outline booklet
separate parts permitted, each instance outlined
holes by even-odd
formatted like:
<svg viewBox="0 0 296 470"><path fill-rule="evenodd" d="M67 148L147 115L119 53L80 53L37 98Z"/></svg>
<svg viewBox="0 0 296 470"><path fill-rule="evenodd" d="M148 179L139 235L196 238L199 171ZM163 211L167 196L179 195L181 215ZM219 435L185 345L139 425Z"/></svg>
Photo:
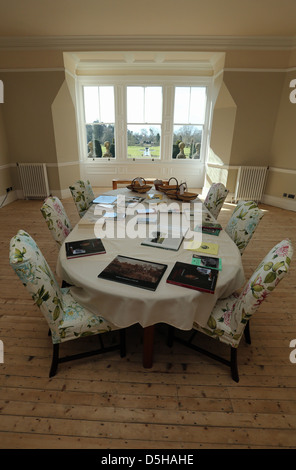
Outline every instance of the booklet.
<svg viewBox="0 0 296 470"><path fill-rule="evenodd" d="M184 239L184 234L180 230L178 234L171 229L167 228L168 229L163 229L160 227L152 233L152 236L144 240L141 245L154 247L156 248L160 248L168 250L178 251Z"/></svg>
<svg viewBox="0 0 296 470"><path fill-rule="evenodd" d="M202 212L202 228L209 228L213 229L222 230L223 228L214 218L211 214Z"/></svg>
<svg viewBox="0 0 296 470"><path fill-rule="evenodd" d="M101 239L95 238L94 239L78 240L79 241L67 242L65 243L66 255L67 259L69 259L93 255L106 253L104 246Z"/></svg>
<svg viewBox="0 0 296 470"><path fill-rule="evenodd" d="M170 203L169 205L165 203L162 203L157 206L157 211L160 213L174 214L176 213L181 214L182 212L182 208L180 207L171 207Z"/></svg>
<svg viewBox="0 0 296 470"><path fill-rule="evenodd" d="M151 193L147 193L147 202L153 203L157 203L161 202L162 198L163 198L163 194Z"/></svg>
<svg viewBox="0 0 296 470"><path fill-rule="evenodd" d="M92 215L88 216L89 215L85 215L78 223L78 228L90 229L88 228L94 229L95 224L97 226L103 227L105 223L105 219L103 217L99 218Z"/></svg>
<svg viewBox="0 0 296 470"><path fill-rule="evenodd" d="M217 236L219 236L221 231L220 229L204 227L200 225L197 225L194 229L195 232L203 232L201 233Z"/></svg>
<svg viewBox="0 0 296 470"><path fill-rule="evenodd" d="M100 278L126 284L137 287L155 291L167 267L167 265L118 255L97 277Z"/></svg>
<svg viewBox="0 0 296 470"><path fill-rule="evenodd" d="M153 208L140 208L142 209L137 209L137 213L140 214L155 214L156 212L157 211Z"/></svg>
<svg viewBox="0 0 296 470"><path fill-rule="evenodd" d="M116 201L117 197L118 196L99 195L101 196L99 196L93 200L93 203L98 204L112 204Z"/></svg>
<svg viewBox="0 0 296 470"><path fill-rule="evenodd" d="M125 213L109 212L104 212L106 213L102 216L107 219L122 220L124 219L126 215Z"/></svg>
<svg viewBox="0 0 296 470"><path fill-rule="evenodd" d="M180 262L176 262L166 281L168 283L180 286L213 294L215 291L219 271L209 268L202 267L190 264Z"/></svg>
<svg viewBox="0 0 296 470"><path fill-rule="evenodd" d="M157 224L158 219L157 214L148 214L148 215L140 217L137 217L137 223L140 224Z"/></svg>
<svg viewBox="0 0 296 470"><path fill-rule="evenodd" d="M125 197L125 206L128 207L133 207L137 205L137 204L142 202L146 199L144 197L136 196L127 196L129 197Z"/></svg>
<svg viewBox="0 0 296 470"><path fill-rule="evenodd" d="M197 254L193 254L192 256L192 260L191 264L198 266L209 268L213 269L222 270L222 262L221 258L217 258L208 256L199 255Z"/></svg>
<svg viewBox="0 0 296 470"><path fill-rule="evenodd" d="M209 254L216 255L218 254L219 245L214 243L202 242L196 241L192 241L187 243L185 247L188 250L200 252L205 254Z"/></svg>
<svg viewBox="0 0 296 470"><path fill-rule="evenodd" d="M215 223L204 221L202 223L202 228L205 229L213 229L221 231L222 230L222 226L218 223Z"/></svg>

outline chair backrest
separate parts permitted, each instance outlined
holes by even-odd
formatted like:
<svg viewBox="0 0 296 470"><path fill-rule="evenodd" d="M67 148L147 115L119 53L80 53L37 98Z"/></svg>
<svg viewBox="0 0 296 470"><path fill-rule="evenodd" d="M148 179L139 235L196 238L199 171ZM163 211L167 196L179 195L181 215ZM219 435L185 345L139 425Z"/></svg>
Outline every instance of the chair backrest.
<svg viewBox="0 0 296 470"><path fill-rule="evenodd" d="M224 202L228 194L229 190L221 183L213 183L210 188L204 201L204 204L214 217L216 220L220 212Z"/></svg>
<svg viewBox="0 0 296 470"><path fill-rule="evenodd" d="M240 201L235 208L225 229L225 230L230 237L236 244L242 256L244 251L251 239L258 225L264 214L264 212L260 210L255 202L251 201Z"/></svg>
<svg viewBox="0 0 296 470"><path fill-rule="evenodd" d="M232 311L230 324L232 331L239 335L241 334L247 322L266 298L274 289L283 277L287 274L293 254L293 248L290 239L284 239L270 250L270 251L254 272L235 303Z"/></svg>
<svg viewBox="0 0 296 470"><path fill-rule="evenodd" d="M77 209L80 217L84 215L90 206L95 197L89 180L85 181L79 180L73 185L68 187L70 190Z"/></svg>
<svg viewBox="0 0 296 470"><path fill-rule="evenodd" d="M71 232L72 228L70 221L60 200L56 197L48 197L44 202L40 210L55 241L61 246L63 242L70 232Z"/></svg>
<svg viewBox="0 0 296 470"><path fill-rule="evenodd" d="M53 343L55 332L58 332L58 325L63 316L63 295L61 290L53 273L37 245L30 235L23 230L19 230L17 234L10 240L10 249L9 260L10 264L22 282L29 292L37 306L39 307L43 315L47 321L53 335Z"/></svg>

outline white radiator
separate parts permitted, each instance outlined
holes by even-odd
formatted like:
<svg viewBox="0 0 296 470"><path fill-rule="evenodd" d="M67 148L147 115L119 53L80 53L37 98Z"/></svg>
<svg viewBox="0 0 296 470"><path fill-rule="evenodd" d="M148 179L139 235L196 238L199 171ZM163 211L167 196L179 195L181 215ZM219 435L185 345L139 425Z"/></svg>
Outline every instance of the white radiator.
<svg viewBox="0 0 296 470"><path fill-rule="evenodd" d="M36 163L17 163L18 171L20 180L22 187L24 198L29 199L43 199L50 195L49 190L48 180L47 173L46 164Z"/></svg>
<svg viewBox="0 0 296 470"><path fill-rule="evenodd" d="M235 201L244 200L251 200L256 202L260 202L264 192L267 173L269 167L243 166L239 168L238 173L235 192Z"/></svg>

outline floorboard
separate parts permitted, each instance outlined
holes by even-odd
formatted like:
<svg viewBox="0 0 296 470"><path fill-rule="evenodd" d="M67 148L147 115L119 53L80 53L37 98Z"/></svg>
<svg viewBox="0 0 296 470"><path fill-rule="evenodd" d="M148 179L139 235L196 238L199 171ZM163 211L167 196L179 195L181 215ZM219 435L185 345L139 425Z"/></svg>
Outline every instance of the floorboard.
<svg viewBox="0 0 296 470"><path fill-rule="evenodd" d="M0 243L2 262L0 268L1 291L0 308L0 338L4 344L4 363L0 365L0 449L67 449L71 448L82 449L287 449L296 448L296 365L290 362L290 341L296 338L296 264L293 258L289 274L262 305L251 321L252 345L247 345L243 339L238 350L239 383L232 382L228 368L177 343L170 349L166 344L167 328L161 324L156 327L153 367L149 370L142 367L142 330L137 324L127 330L127 356L122 359L117 352L60 365L57 376L48 379L52 350L47 325L8 263L9 240L21 228L29 232L36 240L54 271L58 253L58 249L49 232L40 211L41 201L18 200L0 209L1 238ZM274 245L288 236L296 248L296 213L261 204L265 214L243 256L243 261L246 277L250 276L260 261ZM200 334L196 337L199 344L227 357L227 347ZM79 218L72 198L62 200L72 224L75 225ZM218 220L225 226L234 208L233 204L224 204ZM67 354L78 349L77 341L63 345ZM83 349L96 341L93 337L84 339L78 347ZM102 192L103 188L95 188L96 195Z"/></svg>

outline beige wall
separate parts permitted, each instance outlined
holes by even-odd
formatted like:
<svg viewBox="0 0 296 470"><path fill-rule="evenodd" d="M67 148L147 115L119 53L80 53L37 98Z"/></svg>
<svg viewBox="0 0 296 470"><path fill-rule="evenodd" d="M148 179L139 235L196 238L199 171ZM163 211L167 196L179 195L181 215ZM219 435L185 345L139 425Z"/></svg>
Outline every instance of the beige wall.
<svg viewBox="0 0 296 470"><path fill-rule="evenodd" d="M5 124L7 144L9 151L9 160L14 189L20 189L17 173L14 164L17 162L30 162L53 163L57 164L57 155L51 106L64 79L64 73L57 71L32 72L27 71L25 72L9 72L0 74L4 84L5 96L3 107L3 119ZM56 181L56 174L52 171L48 171L50 188L60 187L59 181Z"/></svg>
<svg viewBox="0 0 296 470"><path fill-rule="evenodd" d="M283 195L284 193L296 195L296 141L295 134L296 112L296 103L291 103L289 97L291 90L290 86L290 81L296 78L296 71L294 72L288 72L285 76L277 118L272 141L269 163L273 170L269 174L265 192L269 196L281 198L283 202L288 201L292 208L292 202L296 204L296 200L284 199ZM282 169L288 170L283 173Z"/></svg>
<svg viewBox="0 0 296 470"><path fill-rule="evenodd" d="M267 182L265 190L265 194L271 196L275 197L282 198L284 193L296 195L296 171L293 173L271 170L269 173Z"/></svg>
<svg viewBox="0 0 296 470"><path fill-rule="evenodd" d="M5 101L3 108L10 158L10 162L40 162L44 163L57 161L51 106L64 79L64 74L61 72L10 72L1 74L5 89Z"/></svg>
<svg viewBox="0 0 296 470"><path fill-rule="evenodd" d="M290 102L289 97L291 90L289 86L291 80L296 78L296 72L287 69L276 71L274 69L265 71L236 69L232 71L228 70L224 74L224 81L216 104L214 113L209 162L227 166L223 169L208 168L206 180L207 184L218 181L225 182L231 194L235 191L237 170L235 168L241 165L262 166L270 166L272 171L268 173L265 191L266 196L272 196L266 200L285 206L286 199L277 202L276 198L283 198L283 193L296 194L296 141L295 137L296 105ZM283 53L285 59L289 58L289 64L294 62L296 56L294 52L291 56ZM268 53L266 59L262 64L262 69L272 55ZM231 54L231 61L228 57L227 65L233 62L235 54ZM293 208L293 200L288 199L289 208ZM242 64L243 53L239 57L238 64ZM279 53L276 53L276 64L279 60ZM246 54L246 64L251 64Z"/></svg>
<svg viewBox="0 0 296 470"><path fill-rule="evenodd" d="M78 149L77 131L76 124L75 110L71 96L66 81L64 81L55 98L52 104L52 111L54 135L56 150L56 158L59 163L77 161L79 160Z"/></svg>
<svg viewBox="0 0 296 470"><path fill-rule="evenodd" d="M18 185L14 163L19 162L47 162L50 188L55 191L62 191L68 188L69 184L80 176L75 109L75 82L72 76L64 71L63 55L61 51L36 50L32 51L0 51L1 69L9 70L0 74L5 90L5 103L0 105L0 195L4 194L6 186ZM296 65L296 52L287 50L263 51L232 50L226 52L224 73L218 76L216 90L221 86L215 106L210 148L210 161L230 166L249 165L268 165L278 169L296 169L294 128L295 130L296 104L291 104L288 99L290 91L289 84L291 79L296 78L296 72L288 70ZM296 182L294 173L271 171L266 186L266 194L275 197L282 197L282 192L295 193ZM208 174L209 181L219 178L225 181L231 192L234 191L237 170L225 170Z"/></svg>
<svg viewBox="0 0 296 470"><path fill-rule="evenodd" d="M228 90L224 82L223 83L215 105L212 126L210 149L209 162L225 165L230 163L232 145L237 107Z"/></svg>
<svg viewBox="0 0 296 470"><path fill-rule="evenodd" d="M269 164L270 152L273 134L278 112L285 74L280 72L249 72L241 71L239 72L225 72L224 79L226 85L237 107L233 141L230 158L230 165L260 165L264 166Z"/></svg>
<svg viewBox="0 0 296 470"><path fill-rule="evenodd" d="M0 164L1 166L6 164L9 163L9 157L7 140L6 135L5 125L3 117L3 104L0 104Z"/></svg>
<svg viewBox="0 0 296 470"><path fill-rule="evenodd" d="M6 188L13 186L12 176L9 164L10 163L9 158L8 146L4 121L3 116L3 105L1 102L0 107L0 205L2 202L6 194Z"/></svg>
<svg viewBox="0 0 296 470"><path fill-rule="evenodd" d="M296 78L296 71L285 74L285 77L282 89L276 123L273 136L270 155L270 165L275 167L291 169L296 169L296 140L295 135L296 127L296 103L291 103L289 97L292 88L289 87L291 80Z"/></svg>

